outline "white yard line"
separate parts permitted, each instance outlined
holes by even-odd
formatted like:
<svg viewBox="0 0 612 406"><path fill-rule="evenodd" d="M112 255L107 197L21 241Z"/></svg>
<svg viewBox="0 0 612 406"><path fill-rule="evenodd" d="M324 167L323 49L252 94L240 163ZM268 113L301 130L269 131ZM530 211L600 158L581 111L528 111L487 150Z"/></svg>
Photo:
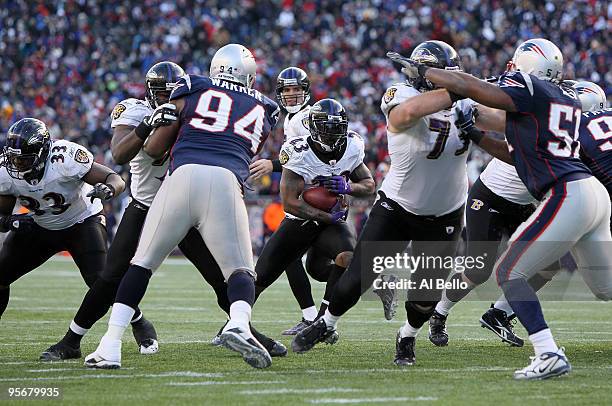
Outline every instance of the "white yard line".
<svg viewBox="0 0 612 406"><path fill-rule="evenodd" d="M312 388L294 389L290 388L272 389L251 390L247 390L239 391L238 394L249 395L261 395L284 394L311 394L334 393L338 393L361 392L365 390L361 389L347 388L333 387L328 388Z"/></svg>
<svg viewBox="0 0 612 406"><path fill-rule="evenodd" d="M350 404L373 403L401 402L418 401L435 401L439 399L436 397L430 397L420 396L418 397L386 397L364 398L328 398L308 400L309 403L314 404Z"/></svg>
<svg viewBox="0 0 612 406"><path fill-rule="evenodd" d="M186 377L203 378L222 378L226 374L220 373L201 373L189 371L177 371L153 374L120 374L110 371L107 373L103 373L79 375L72 376L66 375L62 375L51 377L31 377L9 378L0 378L0 382L31 381L42 381L65 380L100 379L119 379L150 378ZM74 372L79 372L83 370L75 369Z"/></svg>
<svg viewBox="0 0 612 406"><path fill-rule="evenodd" d="M221 385L249 385L270 384L274 384L287 383L283 380L278 380L276 381L209 381L187 382L170 382L165 384L168 386L198 386Z"/></svg>

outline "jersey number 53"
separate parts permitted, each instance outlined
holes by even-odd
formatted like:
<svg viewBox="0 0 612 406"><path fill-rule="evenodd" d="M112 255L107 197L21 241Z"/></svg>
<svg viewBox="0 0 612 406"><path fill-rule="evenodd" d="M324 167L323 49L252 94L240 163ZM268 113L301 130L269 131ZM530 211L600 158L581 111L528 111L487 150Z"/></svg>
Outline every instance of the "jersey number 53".
<svg viewBox="0 0 612 406"><path fill-rule="evenodd" d="M218 91L210 89L202 93L198 101L195 111L201 118L192 118L189 123L192 127L209 132L223 132L227 130L230 125L230 117L232 110L233 100L228 94ZM233 127L231 131L235 134L248 140L251 144L251 150L255 155L258 151L262 140L262 135L265 112L264 107L258 104L233 123Z"/></svg>

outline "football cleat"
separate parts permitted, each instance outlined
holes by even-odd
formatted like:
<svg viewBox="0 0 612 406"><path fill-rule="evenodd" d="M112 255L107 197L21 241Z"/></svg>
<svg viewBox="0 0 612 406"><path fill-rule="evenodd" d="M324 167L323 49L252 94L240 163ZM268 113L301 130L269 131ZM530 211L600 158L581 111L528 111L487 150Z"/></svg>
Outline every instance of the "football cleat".
<svg viewBox="0 0 612 406"><path fill-rule="evenodd" d="M234 327L228 326L222 333L220 336L221 345L233 351L240 353L245 361L254 368L265 368L270 366L272 362L271 357L267 350L254 337L249 331L238 326Z"/></svg>
<svg viewBox="0 0 612 406"><path fill-rule="evenodd" d="M293 336L300 332L302 330L309 326L313 323L313 321L309 321L303 318L302 319L298 324L295 325L295 326L283 331L281 334L284 335L289 336Z"/></svg>
<svg viewBox="0 0 612 406"><path fill-rule="evenodd" d="M140 354L147 355L154 354L159 351L159 344L157 340L157 333L152 323L143 317L141 319L131 324L133 334L139 349Z"/></svg>
<svg viewBox="0 0 612 406"><path fill-rule="evenodd" d="M282 343L271 338L261 333L251 326L251 332L257 341L267 350L271 357L283 357L287 355L287 349Z"/></svg>
<svg viewBox="0 0 612 406"><path fill-rule="evenodd" d="M446 324L447 317L441 314L436 311L434 311L429 321L429 339L434 345L439 346L447 346L449 338L447 333Z"/></svg>
<svg viewBox="0 0 612 406"><path fill-rule="evenodd" d="M51 346L40 354L39 360L44 361L57 361L71 359L76 359L81 358L82 354L80 348L74 348L69 346L61 341Z"/></svg>
<svg viewBox="0 0 612 406"><path fill-rule="evenodd" d="M225 324L221 327L217 333L211 340L211 344L214 346L221 346L220 336L222 333L226 325L228 324L229 320L226 320Z"/></svg>
<svg viewBox="0 0 612 406"><path fill-rule="evenodd" d="M396 337L396 353L395 357L394 362L397 366L409 366L415 364L415 337L401 337L399 330Z"/></svg>
<svg viewBox="0 0 612 406"><path fill-rule="evenodd" d="M505 342L512 346L521 347L524 345L524 340L518 336L513 331L513 327L512 320L516 317L514 316L508 318L506 314L503 310L497 309L491 305L491 308L481 316L480 321L481 326L493 332Z"/></svg>
<svg viewBox="0 0 612 406"><path fill-rule="evenodd" d="M535 357L530 357L531 361L530 365L520 370L514 371L514 379L521 380L542 380L566 374L571 371L571 366L564 352L564 348L560 348L555 352L547 352Z"/></svg>
<svg viewBox="0 0 612 406"><path fill-rule="evenodd" d="M322 318L312 323L311 325L297 333L293 339L291 345L293 352L300 353L306 352L313 348L317 343L324 342L328 344L334 344L338 341L339 336L336 330L327 326Z"/></svg>
<svg viewBox="0 0 612 406"><path fill-rule="evenodd" d="M397 300L397 290L388 288L382 288L380 289L374 289L373 292L378 295L383 305L384 314L385 320L391 320L395 317L396 313L396 309L398 305ZM393 275L388 275L386 281L383 275L380 279L384 282L394 282L398 279Z"/></svg>
<svg viewBox="0 0 612 406"><path fill-rule="evenodd" d="M97 348L93 353L88 355L85 360L84 365L89 368L108 369L119 369L121 366L121 339L110 339L105 334L102 338Z"/></svg>

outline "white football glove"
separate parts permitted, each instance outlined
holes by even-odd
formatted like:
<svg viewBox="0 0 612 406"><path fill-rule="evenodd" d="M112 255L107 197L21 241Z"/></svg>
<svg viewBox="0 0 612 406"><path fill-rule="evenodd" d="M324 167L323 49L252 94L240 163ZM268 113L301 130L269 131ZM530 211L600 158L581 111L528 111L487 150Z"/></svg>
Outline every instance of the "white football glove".
<svg viewBox="0 0 612 406"><path fill-rule="evenodd" d="M170 103L166 103L157 107L150 116L145 117L143 121L148 126L152 128L156 128L169 125L178 119L178 116L176 112L176 106Z"/></svg>

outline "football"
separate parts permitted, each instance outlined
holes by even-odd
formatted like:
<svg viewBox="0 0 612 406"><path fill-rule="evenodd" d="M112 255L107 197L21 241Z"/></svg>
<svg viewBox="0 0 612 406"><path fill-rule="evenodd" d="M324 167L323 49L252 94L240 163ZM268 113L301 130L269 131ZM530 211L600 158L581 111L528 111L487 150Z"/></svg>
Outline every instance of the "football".
<svg viewBox="0 0 612 406"><path fill-rule="evenodd" d="M333 207L337 202L339 195L336 194L327 190L325 187L319 186L307 190L303 192L302 197L303 200L310 205L318 209L322 210L326 212L330 212Z"/></svg>

